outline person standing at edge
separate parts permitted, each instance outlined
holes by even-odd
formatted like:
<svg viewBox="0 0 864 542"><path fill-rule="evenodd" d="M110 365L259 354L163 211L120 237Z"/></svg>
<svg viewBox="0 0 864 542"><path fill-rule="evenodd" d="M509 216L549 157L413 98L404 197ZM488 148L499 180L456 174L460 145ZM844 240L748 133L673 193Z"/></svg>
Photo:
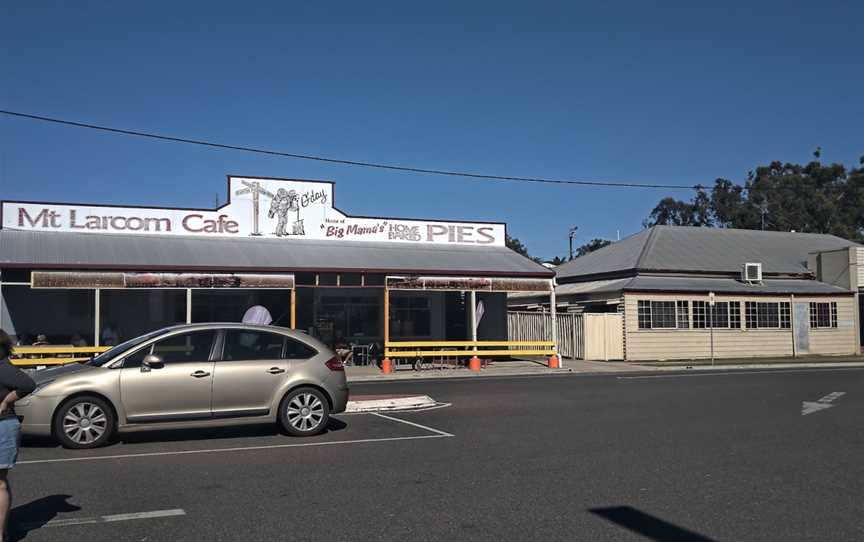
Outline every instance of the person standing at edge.
<svg viewBox="0 0 864 542"><path fill-rule="evenodd" d="M13 342L10 336L0 328L0 542L7 541L7 526L8 516L11 505L11 495L7 478L9 469L13 468L17 458L20 436L20 422L14 411L14 403L34 391L36 385L30 377L18 368L10 363L9 358L13 350Z"/></svg>

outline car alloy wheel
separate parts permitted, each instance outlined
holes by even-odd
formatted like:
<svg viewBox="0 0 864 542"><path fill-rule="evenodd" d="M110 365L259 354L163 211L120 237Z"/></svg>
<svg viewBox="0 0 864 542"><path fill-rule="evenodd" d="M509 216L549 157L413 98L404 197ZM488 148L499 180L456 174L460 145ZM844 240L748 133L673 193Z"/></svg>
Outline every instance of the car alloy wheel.
<svg viewBox="0 0 864 542"><path fill-rule="evenodd" d="M303 387L292 390L284 397L280 405L278 413L278 420L281 427L286 433L296 436L311 436L324 432L329 422L330 410L330 404L326 395L320 390L309 387Z"/></svg>
<svg viewBox="0 0 864 542"><path fill-rule="evenodd" d="M288 403L287 407L287 419L291 426L300 431L305 432L315 431L321 424L325 415L323 402L316 396L309 392L304 392L294 396Z"/></svg>
<svg viewBox="0 0 864 542"><path fill-rule="evenodd" d="M69 409L63 417L63 431L67 438L76 444L91 445L102 437L108 429L108 418L100 406L90 402L80 402Z"/></svg>
<svg viewBox="0 0 864 542"><path fill-rule="evenodd" d="M71 399L62 404L52 420L53 434L65 448L80 449L95 448L103 445L110 440L116 429L116 418L113 409L110 404L100 397L92 396L80 396Z"/></svg>

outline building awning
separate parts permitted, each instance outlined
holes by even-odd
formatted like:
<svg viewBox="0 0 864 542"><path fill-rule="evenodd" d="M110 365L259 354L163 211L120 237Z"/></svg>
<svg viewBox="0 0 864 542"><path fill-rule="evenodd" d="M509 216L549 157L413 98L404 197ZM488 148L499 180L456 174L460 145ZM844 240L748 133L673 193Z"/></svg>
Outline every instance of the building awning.
<svg viewBox="0 0 864 542"><path fill-rule="evenodd" d="M280 272L292 271L333 272L354 272L451 275L534 277L552 278L553 272L505 247L486 246L367 242L328 240L201 237L71 233L59 233L2 229L0 233L0 267L51 269L97 269Z"/></svg>
<svg viewBox="0 0 864 542"><path fill-rule="evenodd" d="M749 284L730 278L669 277L655 276L635 276L622 289L629 292L686 292L703 293L714 292L720 294L753 295L801 295L852 294L849 290L815 280L799 279L765 279L761 283Z"/></svg>

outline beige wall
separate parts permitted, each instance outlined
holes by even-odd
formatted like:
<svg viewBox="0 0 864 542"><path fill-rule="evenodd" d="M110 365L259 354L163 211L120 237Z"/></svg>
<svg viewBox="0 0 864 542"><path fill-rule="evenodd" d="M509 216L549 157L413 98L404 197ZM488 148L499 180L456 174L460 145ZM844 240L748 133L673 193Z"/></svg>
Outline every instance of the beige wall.
<svg viewBox="0 0 864 542"><path fill-rule="evenodd" d="M642 300L708 300L708 295L650 294L625 293L625 329L626 359L632 361L649 360L710 358L711 350L710 330L704 329L660 330L638 330L637 301ZM730 329L714 329L714 358L793 356L793 337L791 329L766 330ZM809 354L814 355L835 355L856 353L858 345L855 324L855 297L844 296L795 297L794 302L837 302L838 329L811 329ZM790 297L748 296L729 296L717 295L716 301L741 301L741 325L745 325L744 301L790 301Z"/></svg>

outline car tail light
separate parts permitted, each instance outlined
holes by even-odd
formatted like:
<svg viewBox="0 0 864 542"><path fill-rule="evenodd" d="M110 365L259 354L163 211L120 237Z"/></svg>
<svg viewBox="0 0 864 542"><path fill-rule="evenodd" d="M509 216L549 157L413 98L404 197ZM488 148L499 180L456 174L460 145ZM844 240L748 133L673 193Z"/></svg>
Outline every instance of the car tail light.
<svg viewBox="0 0 864 542"><path fill-rule="evenodd" d="M338 357L334 357L325 362L328 369L332 371L344 371L344 366L342 361Z"/></svg>

